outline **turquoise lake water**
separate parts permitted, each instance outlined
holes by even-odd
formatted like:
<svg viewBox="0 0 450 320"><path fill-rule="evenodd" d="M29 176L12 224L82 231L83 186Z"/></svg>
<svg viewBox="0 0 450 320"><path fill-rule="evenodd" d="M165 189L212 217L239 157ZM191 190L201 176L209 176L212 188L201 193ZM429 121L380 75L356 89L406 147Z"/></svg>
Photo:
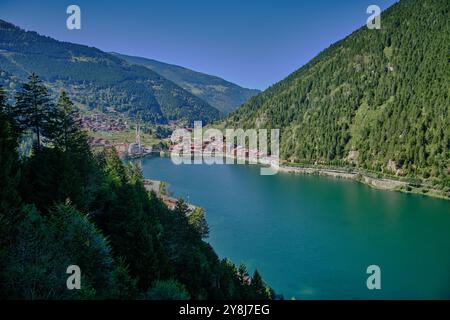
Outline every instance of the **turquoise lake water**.
<svg viewBox="0 0 450 320"><path fill-rule="evenodd" d="M252 272L256 267L270 286L287 299L294 297L298 299L450 299L450 201L435 199L422 196L375 190L356 182L318 176L296 175L280 173L273 176L260 176L258 166L238 165L174 165L169 158L149 158L141 161L143 173L146 178L166 181L174 197L182 197L194 204L204 208L210 229L210 236L207 240L221 258L227 257L237 264L244 262ZM366 270L369 265L378 265L381 269L381 290L368 290L366 284L368 276Z"/></svg>

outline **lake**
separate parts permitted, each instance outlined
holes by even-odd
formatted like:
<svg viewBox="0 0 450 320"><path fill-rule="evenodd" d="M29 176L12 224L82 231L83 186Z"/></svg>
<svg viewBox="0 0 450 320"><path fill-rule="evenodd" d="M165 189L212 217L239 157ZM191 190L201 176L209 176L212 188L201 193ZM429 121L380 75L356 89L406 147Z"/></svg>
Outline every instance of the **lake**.
<svg viewBox="0 0 450 320"><path fill-rule="evenodd" d="M173 196L185 198L189 202L204 208L210 229L210 236L207 240L221 258L228 258L237 264L243 261L251 272L256 268L271 287L287 299L401 299L450 299L450 201L386 191L378 191L356 182L318 176L296 175L282 173L272 176L260 176L258 166L242 165L174 165L169 158L157 157L141 160L142 170L146 178L166 181ZM381 270L381 290L367 290L366 281L369 276L366 272L368 265L378 265Z"/></svg>

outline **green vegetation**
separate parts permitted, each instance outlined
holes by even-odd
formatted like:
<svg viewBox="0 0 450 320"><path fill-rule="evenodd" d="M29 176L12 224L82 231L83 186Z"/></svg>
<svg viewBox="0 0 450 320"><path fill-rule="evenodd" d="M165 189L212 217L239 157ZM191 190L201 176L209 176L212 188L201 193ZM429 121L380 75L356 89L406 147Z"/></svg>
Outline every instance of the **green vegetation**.
<svg viewBox="0 0 450 320"><path fill-rule="evenodd" d="M136 133L134 127L124 131L118 132L99 131L93 132L95 131L89 131L88 134L90 137L97 138L101 138L107 140L110 144L130 143L134 143L136 140ZM148 134L142 131L141 136L141 142L146 146L154 146L159 148L162 143L160 139L153 134Z"/></svg>
<svg viewBox="0 0 450 320"><path fill-rule="evenodd" d="M7 106L4 90L0 88L0 280L0 298L7 299L241 299L270 299L271 293L258 275L253 282L242 278L233 264L225 260L220 261L210 246L201 239L207 235L208 229L201 210L188 217L185 204L181 199L174 210L170 210L154 193L147 193L144 187L142 174L136 166L124 164L113 149L107 149L94 155L88 146L85 133L81 131L73 105L64 91L56 104L46 99L28 100L25 96L45 96L46 89L36 75L32 75L17 94L18 100L16 106ZM30 157L19 157L17 149L21 135L30 130L41 137L45 144L36 139ZM81 290L68 290L66 286L68 265L78 265L81 269ZM51 104L55 113L29 112L39 110ZM37 130L44 122L46 130Z"/></svg>
<svg viewBox="0 0 450 320"><path fill-rule="evenodd" d="M94 48L55 40L38 34L34 32L27 32L7 22L0 20L0 66L6 73L0 76L0 82L14 90L17 84L17 78L23 80L34 72L40 75L53 91L57 93L64 89L73 100L89 109L101 111L112 109L125 114L133 118L139 113L142 117L143 121L151 123L166 123L172 119L190 125L196 120L201 120L206 123L219 118L220 114L218 110L212 107L202 100L151 70L142 66L130 65L123 60Z"/></svg>
<svg viewBox="0 0 450 320"><path fill-rule="evenodd" d="M324 51L303 67L251 100L229 116L223 125L230 127L260 128L281 128L280 154L283 160L289 162L352 167L400 177L415 178L450 195L450 66L450 26L448 19L450 12L450 2L446 0L403 0L382 13L382 30L370 30L364 27Z"/></svg>
<svg viewBox="0 0 450 320"><path fill-rule="evenodd" d="M146 298L152 300L189 300L189 293L185 290L184 286L177 282L173 280L167 280L165 281L156 281L154 285L146 294Z"/></svg>
<svg viewBox="0 0 450 320"><path fill-rule="evenodd" d="M47 89L38 78L35 74L32 74L28 82L23 85L21 90L16 93L16 104L14 110L13 110L16 122L24 129L27 128L31 129L37 137L37 147L41 148L42 136L50 136L54 133L48 131L52 129L51 119L56 118L54 105L50 102L50 98Z"/></svg>
<svg viewBox="0 0 450 320"><path fill-rule="evenodd" d="M190 70L179 66L163 63L155 60L112 53L117 57L123 59L131 64L140 65L144 66L157 73L198 97L225 114L229 113L241 105L260 92L259 90L251 89L246 89L217 77Z"/></svg>
<svg viewBox="0 0 450 320"><path fill-rule="evenodd" d="M195 208L192 213L188 216L188 222L195 228L202 238L207 238L209 235L209 228L207 224L206 219L204 215L204 210L201 208Z"/></svg>

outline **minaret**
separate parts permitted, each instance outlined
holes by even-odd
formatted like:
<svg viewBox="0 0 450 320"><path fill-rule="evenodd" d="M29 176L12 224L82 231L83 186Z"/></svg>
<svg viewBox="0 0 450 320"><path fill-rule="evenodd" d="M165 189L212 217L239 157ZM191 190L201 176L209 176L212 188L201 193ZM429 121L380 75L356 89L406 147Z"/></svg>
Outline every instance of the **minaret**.
<svg viewBox="0 0 450 320"><path fill-rule="evenodd" d="M139 154L142 153L141 144L140 126L140 122L138 117L136 127L136 143L138 146L138 152Z"/></svg>

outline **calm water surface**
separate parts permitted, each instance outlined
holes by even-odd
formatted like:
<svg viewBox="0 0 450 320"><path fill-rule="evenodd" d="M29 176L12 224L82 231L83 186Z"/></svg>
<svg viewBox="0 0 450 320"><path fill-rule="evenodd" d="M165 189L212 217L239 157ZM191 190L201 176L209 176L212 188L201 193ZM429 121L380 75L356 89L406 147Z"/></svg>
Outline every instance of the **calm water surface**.
<svg viewBox="0 0 450 320"><path fill-rule="evenodd" d="M417 299L450 298L450 201L433 199L421 196L374 190L359 183L324 177L286 174L280 173L274 176L260 176L258 167L241 165L173 165L169 158L149 158L141 161L145 178L167 181L172 194L204 208L210 229L210 242L220 257L227 257L237 264L244 262L252 272L256 267L268 283L286 298L307 299ZM381 290L369 291L366 286L366 268L373 264L381 266Z"/></svg>

